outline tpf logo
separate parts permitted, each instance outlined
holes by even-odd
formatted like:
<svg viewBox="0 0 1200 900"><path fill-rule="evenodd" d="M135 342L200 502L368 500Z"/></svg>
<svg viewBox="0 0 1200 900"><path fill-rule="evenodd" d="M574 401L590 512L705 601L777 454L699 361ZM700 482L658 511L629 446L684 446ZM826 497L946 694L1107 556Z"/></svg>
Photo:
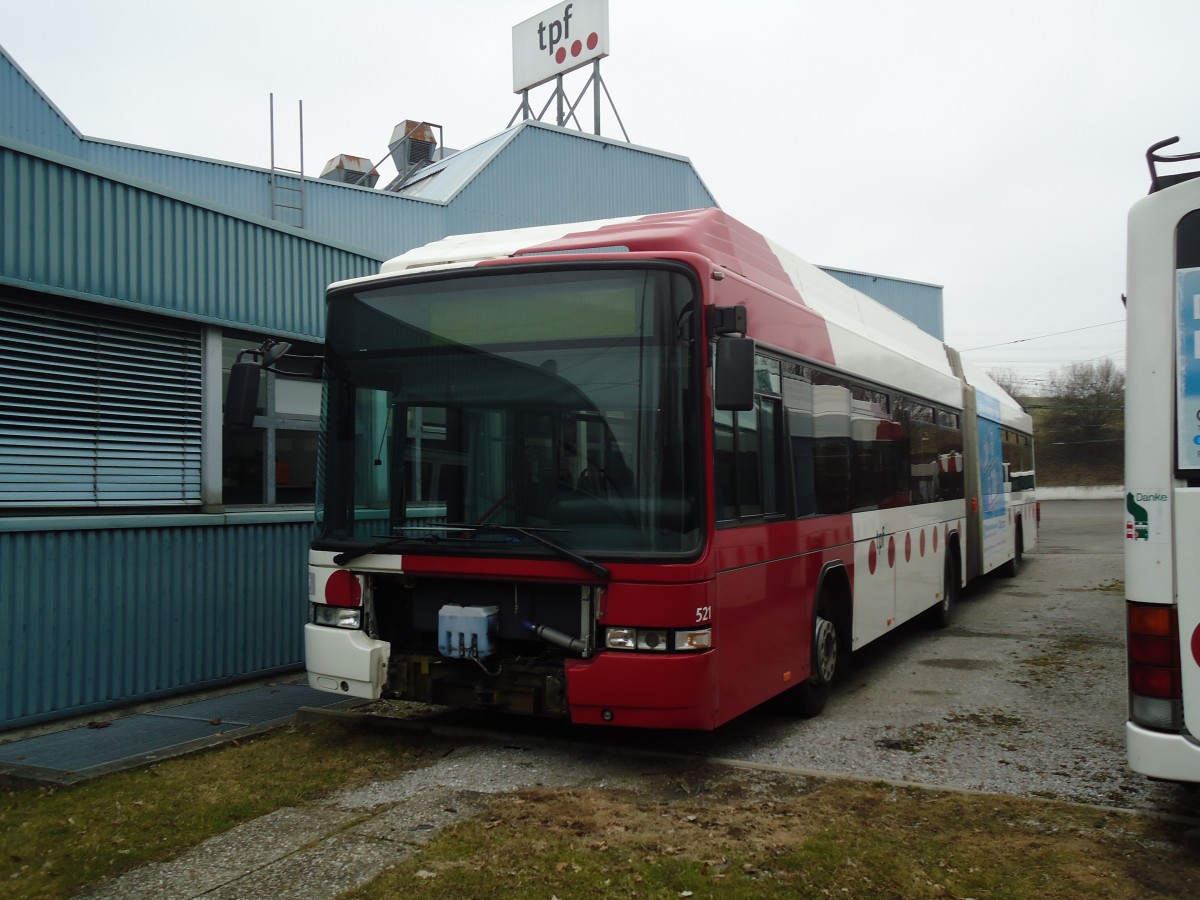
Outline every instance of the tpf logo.
<svg viewBox="0 0 1200 900"><path fill-rule="evenodd" d="M608 55L608 0L573 0L548 9L513 28L513 50L514 92L520 92L578 68L588 62Z"/></svg>
<svg viewBox="0 0 1200 900"><path fill-rule="evenodd" d="M563 10L562 18L553 20L548 25L543 21L539 21L538 28L539 49L546 52L553 57L555 62L560 65L566 61L569 47L571 56L577 58L583 53L585 41L579 39L571 40L571 22L574 3L568 3ZM593 30L586 38L586 46L588 50L595 50L599 42L599 34ZM562 46L558 46L564 42L570 42Z"/></svg>

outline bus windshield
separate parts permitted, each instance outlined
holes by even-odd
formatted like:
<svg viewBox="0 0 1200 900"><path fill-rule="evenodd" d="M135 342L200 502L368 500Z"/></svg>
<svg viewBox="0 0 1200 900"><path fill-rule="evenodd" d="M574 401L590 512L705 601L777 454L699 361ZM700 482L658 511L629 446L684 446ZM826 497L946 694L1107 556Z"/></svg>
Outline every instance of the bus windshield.
<svg viewBox="0 0 1200 900"><path fill-rule="evenodd" d="M628 556L692 554L699 548L702 515L700 401L696 340L696 288L680 269L664 265L641 268L569 267L515 272L484 268L331 294L325 361L324 428L317 487L317 544L417 540L410 551L548 556L555 544L577 552Z"/></svg>

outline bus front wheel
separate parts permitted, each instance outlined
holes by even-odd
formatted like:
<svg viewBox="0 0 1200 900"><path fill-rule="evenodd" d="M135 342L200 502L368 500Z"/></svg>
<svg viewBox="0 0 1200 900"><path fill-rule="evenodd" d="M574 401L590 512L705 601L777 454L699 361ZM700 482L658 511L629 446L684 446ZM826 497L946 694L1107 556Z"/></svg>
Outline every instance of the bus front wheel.
<svg viewBox="0 0 1200 900"><path fill-rule="evenodd" d="M787 697L795 714L808 718L818 716L826 706L839 665L840 643L835 616L829 602L822 598L818 602L814 622L812 641L812 667L809 678L789 691Z"/></svg>

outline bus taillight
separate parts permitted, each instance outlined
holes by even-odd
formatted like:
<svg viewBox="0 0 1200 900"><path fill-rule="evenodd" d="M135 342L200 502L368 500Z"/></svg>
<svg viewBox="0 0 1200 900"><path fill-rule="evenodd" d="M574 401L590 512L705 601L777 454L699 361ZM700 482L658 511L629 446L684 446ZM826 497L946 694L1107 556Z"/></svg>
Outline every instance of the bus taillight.
<svg viewBox="0 0 1200 900"><path fill-rule="evenodd" d="M1148 728L1178 731L1182 726L1182 683L1177 614L1175 606L1142 604L1129 602L1127 606L1127 654L1131 721Z"/></svg>

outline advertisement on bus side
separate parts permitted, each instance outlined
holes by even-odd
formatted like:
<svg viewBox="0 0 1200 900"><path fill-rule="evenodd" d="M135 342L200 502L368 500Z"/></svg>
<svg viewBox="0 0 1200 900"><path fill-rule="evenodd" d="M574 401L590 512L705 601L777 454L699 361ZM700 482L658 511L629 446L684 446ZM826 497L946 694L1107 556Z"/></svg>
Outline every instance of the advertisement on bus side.
<svg viewBox="0 0 1200 900"><path fill-rule="evenodd" d="M1200 471L1200 338L1200 268L1179 269L1176 274L1176 354L1177 408L1176 431L1177 467L1182 471Z"/></svg>
<svg viewBox="0 0 1200 900"><path fill-rule="evenodd" d="M1000 400L978 391L977 398L980 466L984 569L989 570L1005 562L1009 555L1007 543L1007 498L1005 490Z"/></svg>

